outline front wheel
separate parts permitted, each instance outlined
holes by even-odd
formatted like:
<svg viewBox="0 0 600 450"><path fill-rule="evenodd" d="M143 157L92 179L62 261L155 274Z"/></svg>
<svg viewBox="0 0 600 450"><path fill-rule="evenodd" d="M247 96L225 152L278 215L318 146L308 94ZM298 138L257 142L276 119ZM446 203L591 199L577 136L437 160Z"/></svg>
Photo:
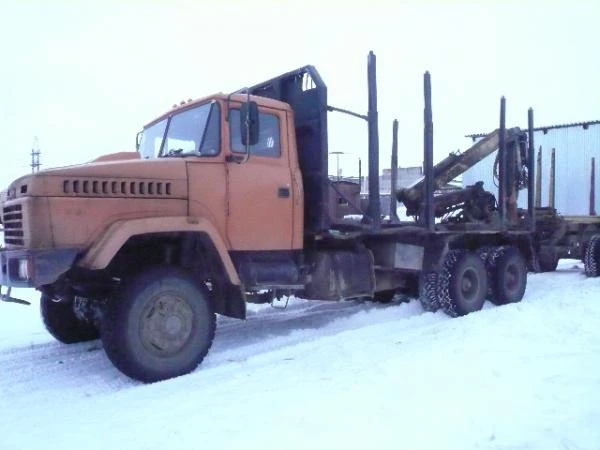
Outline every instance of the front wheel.
<svg viewBox="0 0 600 450"><path fill-rule="evenodd" d="M99 335L98 330L93 323L89 323L81 319L76 316L72 300L58 300L44 293L43 293L40 299L40 313L46 329L54 338L63 343L69 344L97 339Z"/></svg>
<svg viewBox="0 0 600 450"><path fill-rule="evenodd" d="M216 320L206 289L200 285L186 272L177 268L157 267L143 272L124 285L118 298L108 305L102 324L101 337L106 352L109 358L117 368L130 377L145 382L152 382L166 379L189 373L194 370L205 357L212 343L215 334Z"/></svg>

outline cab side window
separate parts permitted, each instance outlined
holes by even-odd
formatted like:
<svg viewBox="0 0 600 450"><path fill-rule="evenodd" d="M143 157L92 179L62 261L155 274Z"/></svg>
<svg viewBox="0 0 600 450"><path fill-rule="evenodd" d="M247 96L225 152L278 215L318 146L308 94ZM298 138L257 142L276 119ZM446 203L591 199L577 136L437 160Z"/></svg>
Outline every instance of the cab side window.
<svg viewBox="0 0 600 450"><path fill-rule="evenodd" d="M280 142L280 128L279 117L274 114L260 112L259 115L259 125L260 129L259 138L257 144L249 147L250 154L253 155L267 157L279 157L281 153ZM229 118L231 147L232 151L238 153L245 153L245 147L242 145L240 131L240 109L231 109Z"/></svg>

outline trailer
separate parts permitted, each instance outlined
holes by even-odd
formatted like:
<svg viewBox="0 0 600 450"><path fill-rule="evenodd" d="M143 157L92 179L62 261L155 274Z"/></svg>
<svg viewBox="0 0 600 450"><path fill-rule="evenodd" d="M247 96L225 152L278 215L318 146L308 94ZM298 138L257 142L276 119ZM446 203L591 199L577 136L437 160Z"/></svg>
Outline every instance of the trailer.
<svg viewBox="0 0 600 450"><path fill-rule="evenodd" d="M575 216L565 216L558 213L555 208L547 207L540 207L535 209L538 228L536 239L538 243L540 268L541 272L550 272L556 270L559 259L578 259L584 263L584 271L587 277L595 277L600 276L600 217L587 215Z"/></svg>
<svg viewBox="0 0 600 450"><path fill-rule="evenodd" d="M529 132L505 128L505 100L501 100L500 127L466 153L446 158L439 173L433 163L433 122L430 73L424 74L424 179L400 196L416 219L412 221L382 220L379 193L379 143L375 54L368 55L368 113L362 115L327 104L327 86L314 66L306 66L230 94L217 94L178 105L147 124L137 136L137 152L104 155L89 164L44 170L15 180L9 187L3 211L5 249L0 252L0 284L9 290L1 295L4 301L23 302L9 294L13 286L39 289L42 318L49 332L61 342L71 343L100 337L109 359L127 376L149 382L185 374L195 369L208 352L215 334L216 313L244 320L247 302L268 302L285 295L332 301L365 297L388 303L398 293L419 297L426 310L442 309L452 317L479 311L487 298L499 305L521 301L526 290L528 265L538 265L532 198L526 212L515 208L518 189L532 183L533 110L529 110ZM328 112L344 112L367 121L369 149L369 201L365 212L356 202L356 197L328 177ZM441 182L498 148L500 179L498 198L477 186L445 195L435 193ZM359 217L353 220L338 211L340 203L330 201L332 192L354 205Z"/></svg>

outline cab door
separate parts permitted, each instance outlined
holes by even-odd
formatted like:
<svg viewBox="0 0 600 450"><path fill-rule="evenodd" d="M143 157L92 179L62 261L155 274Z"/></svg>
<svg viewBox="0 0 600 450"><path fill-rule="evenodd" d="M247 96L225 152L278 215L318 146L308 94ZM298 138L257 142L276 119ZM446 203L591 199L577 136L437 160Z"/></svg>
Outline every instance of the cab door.
<svg viewBox="0 0 600 450"><path fill-rule="evenodd" d="M232 107L229 114L229 156L227 164L227 194L228 208L227 231L232 250L240 251L290 250L292 246L294 195L288 150L289 144L286 129L286 115L284 111L267 108L259 108L259 122L260 132L257 144L249 147L248 157L240 137L240 109Z"/></svg>

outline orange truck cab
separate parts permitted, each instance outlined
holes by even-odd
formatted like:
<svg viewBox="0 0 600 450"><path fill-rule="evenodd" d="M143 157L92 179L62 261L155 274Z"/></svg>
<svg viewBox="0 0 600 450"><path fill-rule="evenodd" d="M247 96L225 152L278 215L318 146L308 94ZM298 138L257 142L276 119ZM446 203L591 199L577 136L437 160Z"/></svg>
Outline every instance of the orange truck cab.
<svg viewBox="0 0 600 450"><path fill-rule="evenodd" d="M241 92L228 95L218 94L181 104L146 125L137 137L137 151L105 155L87 164L45 170L19 178L9 186L2 214L5 246L1 252L0 284L9 290L1 294L4 301L22 302L9 294L12 287L32 287L41 291L42 316L48 330L62 342L75 342L101 336L110 359L126 374L142 380L164 379L188 371L201 360L211 344L215 326L214 312L244 319L246 301L266 302L284 294L298 293L307 298L335 299L374 295L373 256L358 244L346 245L326 240L332 218L327 162L326 88L313 66L307 66ZM131 323L147 331L131 337ZM141 315L152 313L150 320Z"/></svg>

